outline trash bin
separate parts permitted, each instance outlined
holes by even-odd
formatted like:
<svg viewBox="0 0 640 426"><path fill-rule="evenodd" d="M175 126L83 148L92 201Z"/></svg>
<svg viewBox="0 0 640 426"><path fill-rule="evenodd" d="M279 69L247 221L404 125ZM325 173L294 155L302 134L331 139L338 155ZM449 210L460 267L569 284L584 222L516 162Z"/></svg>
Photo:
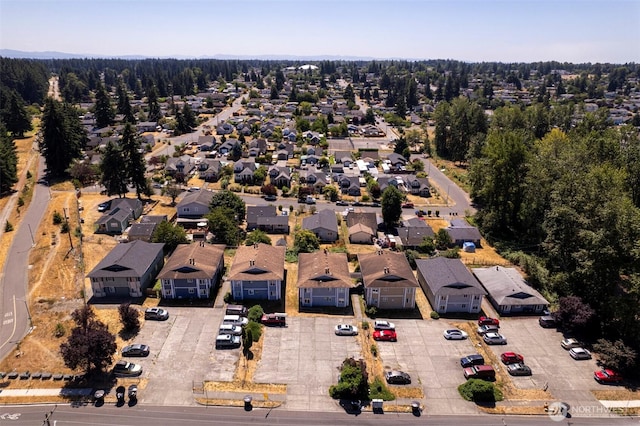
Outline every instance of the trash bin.
<svg viewBox="0 0 640 426"><path fill-rule="evenodd" d="M372 399L371 401L371 405L374 413L381 412L383 411L383 399Z"/></svg>
<svg viewBox="0 0 640 426"><path fill-rule="evenodd" d="M252 407L252 396L250 395L246 395L243 399L244 403L244 407L245 411L251 411Z"/></svg>
<svg viewBox="0 0 640 426"><path fill-rule="evenodd" d="M411 406L412 412L414 416L420 416L421 414L421 407L420 402L416 401L411 402Z"/></svg>

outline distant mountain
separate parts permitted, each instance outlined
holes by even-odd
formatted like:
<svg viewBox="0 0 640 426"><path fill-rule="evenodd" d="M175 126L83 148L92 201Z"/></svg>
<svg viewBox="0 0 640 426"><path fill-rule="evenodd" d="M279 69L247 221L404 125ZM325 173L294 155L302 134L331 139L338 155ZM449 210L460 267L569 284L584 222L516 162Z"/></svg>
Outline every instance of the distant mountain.
<svg viewBox="0 0 640 426"><path fill-rule="evenodd" d="M218 59L222 60L233 59L247 60L251 59L264 60L312 61L329 60L356 61L368 61L376 59L372 57L346 56L334 55L320 55L316 56L312 55L305 56L301 55L279 55L275 54L255 55L238 55L216 54L211 56L207 55L197 57L193 57L182 55L167 55L159 58L188 59ZM53 51L31 52L8 49L0 49L0 56L9 58L30 59L71 59L94 58L114 58L134 60L157 58L156 56L132 55L119 55L115 56L91 54L78 54ZM387 58L390 59L400 59L398 58Z"/></svg>

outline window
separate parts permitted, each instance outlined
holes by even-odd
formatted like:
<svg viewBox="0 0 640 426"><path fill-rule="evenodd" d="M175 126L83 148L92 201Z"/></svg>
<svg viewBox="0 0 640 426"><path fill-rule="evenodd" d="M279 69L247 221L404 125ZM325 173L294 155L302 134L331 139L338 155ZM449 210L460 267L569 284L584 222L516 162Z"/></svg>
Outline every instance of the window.
<svg viewBox="0 0 640 426"><path fill-rule="evenodd" d="M193 279L187 279L187 283L191 284L195 281Z"/></svg>
<svg viewBox="0 0 640 426"><path fill-rule="evenodd" d="M306 305L309 305L310 304L310 300L309 298L305 298L303 303Z"/></svg>
<svg viewBox="0 0 640 426"><path fill-rule="evenodd" d="M468 295L466 294L463 295L464 298L468 298Z"/></svg>
<svg viewBox="0 0 640 426"><path fill-rule="evenodd" d="M249 296L253 296L254 294L254 289L249 289L248 288L247 293Z"/></svg>
<svg viewBox="0 0 640 426"><path fill-rule="evenodd" d="M195 289L193 288L189 288L188 290L189 294L193 294L195 293Z"/></svg>
<svg viewBox="0 0 640 426"><path fill-rule="evenodd" d="M466 308L466 304L464 304L461 306L463 310L464 309Z"/></svg>

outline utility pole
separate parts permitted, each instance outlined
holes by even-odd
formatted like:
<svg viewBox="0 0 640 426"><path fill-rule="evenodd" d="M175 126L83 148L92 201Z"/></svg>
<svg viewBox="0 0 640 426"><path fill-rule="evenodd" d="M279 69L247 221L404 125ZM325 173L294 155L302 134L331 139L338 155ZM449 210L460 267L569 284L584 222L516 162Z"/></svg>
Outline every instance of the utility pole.
<svg viewBox="0 0 640 426"><path fill-rule="evenodd" d="M71 234L71 230L69 226L69 218L67 210L67 208L64 208L65 215L65 219L67 224L69 241L70 241L70 246L72 250L74 249Z"/></svg>
<svg viewBox="0 0 640 426"><path fill-rule="evenodd" d="M51 418L57 407L57 403L52 410L48 413L45 415L45 419L43 423L43 426L51 426L50 418Z"/></svg>

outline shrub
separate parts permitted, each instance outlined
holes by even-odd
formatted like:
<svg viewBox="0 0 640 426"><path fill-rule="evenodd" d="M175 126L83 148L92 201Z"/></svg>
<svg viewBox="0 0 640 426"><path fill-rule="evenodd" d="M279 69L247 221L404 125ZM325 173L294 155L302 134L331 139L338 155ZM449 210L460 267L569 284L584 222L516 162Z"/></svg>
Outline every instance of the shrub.
<svg viewBox="0 0 640 426"><path fill-rule="evenodd" d="M375 344L371 344L370 349L371 353L373 357L377 357L378 353L378 349L376 344L374 343Z"/></svg>
<svg viewBox="0 0 640 426"><path fill-rule="evenodd" d="M14 228L12 224L8 221L6 221L5 224L5 232L10 232L14 230Z"/></svg>
<svg viewBox="0 0 640 426"><path fill-rule="evenodd" d="M25 202L24 203L24 199L21 195L21 197L19 197L17 203L18 207L20 207L24 206Z"/></svg>
<svg viewBox="0 0 640 426"><path fill-rule="evenodd" d="M246 333L251 332L251 335L253 342L257 342L260 338L262 333L262 324L258 322L252 320L251 319L245 327L245 331L248 332Z"/></svg>
<svg viewBox="0 0 640 426"><path fill-rule="evenodd" d="M438 319L440 318L439 315L436 311L431 311L430 316L433 319Z"/></svg>
<svg viewBox="0 0 640 426"><path fill-rule="evenodd" d="M60 225L63 221L64 219L62 215L58 211L54 211L53 214L53 224L56 225Z"/></svg>
<svg viewBox="0 0 640 426"><path fill-rule="evenodd" d="M370 323L367 321L362 321L361 324L361 328L364 330L368 330L370 327Z"/></svg>
<svg viewBox="0 0 640 426"><path fill-rule="evenodd" d="M370 390L369 394L371 399L382 399L386 401L391 401L395 399L395 395L389 390L384 382L377 376L373 381L370 386Z"/></svg>
<svg viewBox="0 0 640 426"><path fill-rule="evenodd" d="M362 360L356 360L352 358L348 358L343 361L341 368L340 378L337 385L332 385L329 389L329 395L335 399L369 399L368 378L366 370L366 363Z"/></svg>
<svg viewBox="0 0 640 426"><path fill-rule="evenodd" d="M377 308L374 306L368 306L365 311L366 315L372 318L375 318L377 314Z"/></svg>
<svg viewBox="0 0 640 426"><path fill-rule="evenodd" d="M70 227L68 221L67 223L66 221L62 223L61 228L61 233L68 233L70 231Z"/></svg>
<svg viewBox="0 0 640 426"><path fill-rule="evenodd" d="M32 177L32 175L30 171L27 171L26 176L27 179L31 179Z"/></svg>
<svg viewBox="0 0 640 426"><path fill-rule="evenodd" d="M223 298L223 299L226 304L231 303L233 300L231 292L226 292Z"/></svg>
<svg viewBox="0 0 640 426"><path fill-rule="evenodd" d="M446 258L453 259L457 259L461 257L460 255L460 251L459 247L454 247L454 248L446 250L445 251L441 253L441 256Z"/></svg>
<svg viewBox="0 0 640 426"><path fill-rule="evenodd" d="M139 311L131 306L130 303L124 303L119 305L118 310L121 322L123 326L124 331L131 332L139 330L140 326L139 315Z"/></svg>
<svg viewBox="0 0 640 426"><path fill-rule="evenodd" d="M54 333L55 338L59 338L65 335L66 331L64 326L62 323L58 322L56 325Z"/></svg>
<svg viewBox="0 0 640 426"><path fill-rule="evenodd" d="M458 390L460 394L465 400L477 402L491 402L503 400L502 392L493 383L478 379L470 379L458 387Z"/></svg>
<svg viewBox="0 0 640 426"><path fill-rule="evenodd" d="M261 305L254 305L249 309L248 314L248 319L251 323L251 321L255 322L260 323L262 316L264 313L264 311Z"/></svg>

